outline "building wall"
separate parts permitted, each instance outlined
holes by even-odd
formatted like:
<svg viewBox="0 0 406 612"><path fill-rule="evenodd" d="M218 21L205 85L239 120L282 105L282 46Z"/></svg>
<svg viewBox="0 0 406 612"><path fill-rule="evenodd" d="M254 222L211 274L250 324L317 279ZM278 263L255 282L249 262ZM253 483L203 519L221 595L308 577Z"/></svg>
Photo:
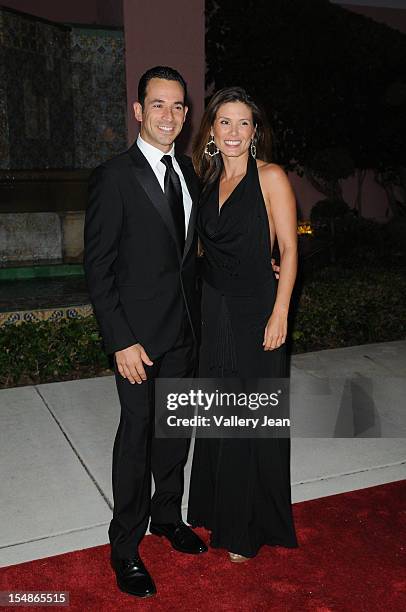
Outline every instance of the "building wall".
<svg viewBox="0 0 406 612"><path fill-rule="evenodd" d="M73 111L75 162L75 168L92 168L126 149L127 143L126 112L126 91L124 57L124 40L122 31L78 28L74 27L71 32Z"/></svg>
<svg viewBox="0 0 406 612"><path fill-rule="evenodd" d="M179 70L188 83L190 105L189 116L178 142L178 148L190 151L192 139L197 130L204 108L205 46L205 0L178 0L174 3L160 1L155 3L147 3L142 0L124 0L124 22L126 57L128 115L128 130L129 142L133 141L139 129L133 115L132 104L137 98L137 85L142 72L155 65L169 65Z"/></svg>
<svg viewBox="0 0 406 612"><path fill-rule="evenodd" d="M374 181L373 171L368 171L362 189L362 215L368 218L372 218L380 222L385 222L388 218L387 211L388 205L386 196L384 190ZM312 206L319 201L327 197L315 189L306 177L301 177L294 173L289 173L289 179L295 193L298 209L299 219L304 220L310 219L310 214ZM355 205L357 193L357 180L355 176L341 181L344 201L351 207Z"/></svg>
<svg viewBox="0 0 406 612"><path fill-rule="evenodd" d="M0 90L5 94L0 97L0 148L1 154L0 169L92 168L126 148L127 139L126 116L126 93L124 59L124 39L122 30L69 27L6 10L0 10L0 48L2 52L0 62Z"/></svg>
<svg viewBox="0 0 406 612"><path fill-rule="evenodd" d="M0 60L0 168L9 168L9 138L8 117L7 94L7 88L5 70L5 62ZM0 10L0 37L3 30L3 15ZM0 47L0 54L1 52L1 45Z"/></svg>
<svg viewBox="0 0 406 612"><path fill-rule="evenodd" d="M1 0L1 5L19 11L23 12L53 21L67 23L96 24L110 26L122 26L123 22L122 7L122 0Z"/></svg>
<svg viewBox="0 0 406 612"><path fill-rule="evenodd" d="M7 118L8 129L6 133L1 135L2 148L8 148L8 158L0 161L2 168L43 168L72 166L74 158L73 119L73 106L71 86L70 43L70 30L64 26L48 23L30 18L24 15L2 10L0 25L0 47L2 51L0 62L4 80L5 95L2 99L2 115Z"/></svg>

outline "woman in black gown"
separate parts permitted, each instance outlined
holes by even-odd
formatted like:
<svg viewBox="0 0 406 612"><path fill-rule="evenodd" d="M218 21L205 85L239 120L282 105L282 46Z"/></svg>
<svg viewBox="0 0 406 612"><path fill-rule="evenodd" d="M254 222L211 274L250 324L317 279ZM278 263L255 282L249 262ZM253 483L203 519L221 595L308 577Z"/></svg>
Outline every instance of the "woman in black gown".
<svg viewBox="0 0 406 612"><path fill-rule="evenodd" d="M203 253L202 322L202 340L200 353L199 378L231 377L252 378L287 377L285 344L289 303L296 275L297 257L296 209L294 196L285 173L278 165L269 163L269 136L264 115L242 88L226 88L216 93L211 100L203 117L193 157L195 168L203 183L197 226ZM211 546L228 549L231 561L241 562L256 555L262 544L297 547L291 507L290 478L290 440L286 438L258 439L207 439L197 438L195 446L189 497L188 521L195 526L203 526L211 531ZM271 262L272 247L277 237L280 254L280 277L277 285Z"/></svg>

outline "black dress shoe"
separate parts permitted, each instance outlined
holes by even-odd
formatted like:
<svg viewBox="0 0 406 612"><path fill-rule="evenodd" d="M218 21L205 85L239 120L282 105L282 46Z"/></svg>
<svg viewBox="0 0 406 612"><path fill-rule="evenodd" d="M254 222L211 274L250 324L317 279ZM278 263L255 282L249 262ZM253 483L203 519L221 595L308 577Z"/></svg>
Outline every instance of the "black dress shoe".
<svg viewBox="0 0 406 612"><path fill-rule="evenodd" d="M150 532L155 535L167 537L174 549L180 552L191 554L198 554L208 551L207 547L201 539L184 523L182 522L175 524L150 524Z"/></svg>
<svg viewBox="0 0 406 612"><path fill-rule="evenodd" d="M116 559L112 557L112 566L116 574L117 584L121 591L138 597L148 597L154 595L156 592L156 588L152 578L145 567L142 561L138 556L130 559Z"/></svg>

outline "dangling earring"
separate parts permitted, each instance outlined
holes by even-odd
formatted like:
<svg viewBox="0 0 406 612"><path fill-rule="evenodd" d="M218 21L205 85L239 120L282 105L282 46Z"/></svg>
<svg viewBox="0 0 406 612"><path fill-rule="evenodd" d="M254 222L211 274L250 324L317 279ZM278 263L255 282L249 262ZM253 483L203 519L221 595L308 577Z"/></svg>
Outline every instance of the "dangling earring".
<svg viewBox="0 0 406 612"><path fill-rule="evenodd" d="M207 155L211 157L213 157L218 154L219 154L219 148L218 150L216 143L215 145L214 135L211 134L211 138L206 145L204 152ZM209 148L212 144L213 145L215 146L215 150L214 152L210 152Z"/></svg>
<svg viewBox="0 0 406 612"><path fill-rule="evenodd" d="M250 148L251 154L254 159L256 159L256 154L257 154L255 142L254 144L254 138L252 138Z"/></svg>

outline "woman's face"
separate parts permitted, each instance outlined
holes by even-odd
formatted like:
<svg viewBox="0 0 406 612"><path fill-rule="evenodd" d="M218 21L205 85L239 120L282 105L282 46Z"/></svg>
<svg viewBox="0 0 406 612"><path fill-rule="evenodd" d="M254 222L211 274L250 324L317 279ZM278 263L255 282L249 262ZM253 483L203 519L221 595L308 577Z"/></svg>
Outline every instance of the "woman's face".
<svg viewBox="0 0 406 612"><path fill-rule="evenodd" d="M239 157L247 152L250 146L253 137L255 133L255 127L253 123L252 111L245 103L239 102L228 102L220 106L216 115L211 131L215 141L216 145L222 154L229 157Z"/></svg>

